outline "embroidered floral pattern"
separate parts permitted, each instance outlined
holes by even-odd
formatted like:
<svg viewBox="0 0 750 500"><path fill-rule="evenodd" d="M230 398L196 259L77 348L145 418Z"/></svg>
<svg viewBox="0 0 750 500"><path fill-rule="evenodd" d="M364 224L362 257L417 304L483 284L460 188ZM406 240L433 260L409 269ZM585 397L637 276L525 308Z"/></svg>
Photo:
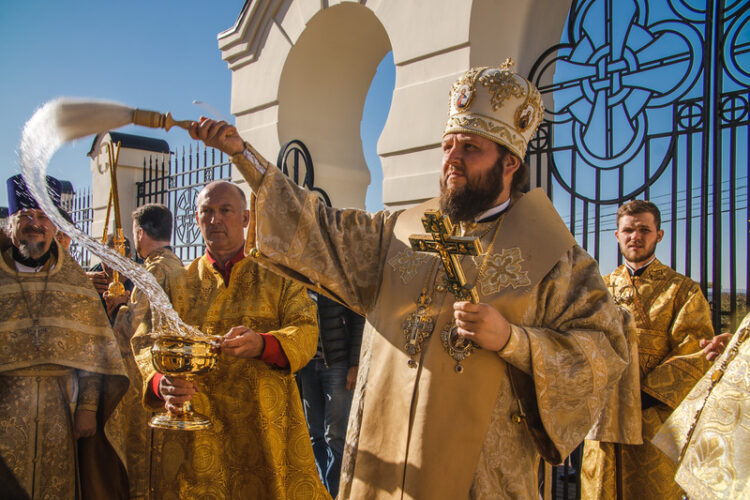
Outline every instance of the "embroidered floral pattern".
<svg viewBox="0 0 750 500"><path fill-rule="evenodd" d="M479 82L489 90L491 97L490 101L494 111L496 111L503 105L504 101L511 97L522 98L526 96L526 90L519 84L517 79L514 74L508 71L501 71L499 72L490 72L479 78Z"/></svg>
<svg viewBox="0 0 750 500"><path fill-rule="evenodd" d="M401 281L406 284L416 276L418 268L420 265L430 260L431 256L423 253L415 252L409 248L405 248L387 262L400 274Z"/></svg>
<svg viewBox="0 0 750 500"><path fill-rule="evenodd" d="M521 264L524 260L522 257L520 248L516 247L508 249L503 249L501 253L495 253L486 257L487 261L485 267L481 273L480 280L481 291L483 295L491 295L509 286L516 288L531 284L528 276L528 272L523 270Z"/></svg>
<svg viewBox="0 0 750 500"><path fill-rule="evenodd" d="M715 432L707 431L700 438L690 454L685 457L685 464L691 470L713 490L717 492L726 491L735 479L736 475L730 464L726 460L726 450L730 448L723 436Z"/></svg>

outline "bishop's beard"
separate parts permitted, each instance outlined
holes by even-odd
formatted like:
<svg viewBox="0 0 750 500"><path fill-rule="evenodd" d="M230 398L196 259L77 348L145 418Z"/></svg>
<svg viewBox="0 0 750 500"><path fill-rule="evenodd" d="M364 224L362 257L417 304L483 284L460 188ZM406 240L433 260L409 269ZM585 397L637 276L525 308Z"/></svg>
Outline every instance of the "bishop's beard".
<svg viewBox="0 0 750 500"><path fill-rule="evenodd" d="M503 171L503 158L501 157L486 174L474 180L467 176L466 183L462 186L454 188L447 188L445 177L441 177L440 186L441 190L440 199L440 207L443 214L448 215L452 222L470 221L483 212L493 207L504 188Z"/></svg>

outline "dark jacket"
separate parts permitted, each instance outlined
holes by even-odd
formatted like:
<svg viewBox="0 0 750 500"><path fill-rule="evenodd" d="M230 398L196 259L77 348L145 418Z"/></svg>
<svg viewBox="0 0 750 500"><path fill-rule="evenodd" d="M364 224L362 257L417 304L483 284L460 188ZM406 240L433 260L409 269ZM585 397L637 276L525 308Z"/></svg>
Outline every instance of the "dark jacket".
<svg viewBox="0 0 750 500"><path fill-rule="evenodd" d="M316 357L323 359L326 366L342 360L347 360L349 366L358 366L363 331L365 320L364 318L336 302L324 296L309 292L312 299L316 301L318 306L319 339Z"/></svg>

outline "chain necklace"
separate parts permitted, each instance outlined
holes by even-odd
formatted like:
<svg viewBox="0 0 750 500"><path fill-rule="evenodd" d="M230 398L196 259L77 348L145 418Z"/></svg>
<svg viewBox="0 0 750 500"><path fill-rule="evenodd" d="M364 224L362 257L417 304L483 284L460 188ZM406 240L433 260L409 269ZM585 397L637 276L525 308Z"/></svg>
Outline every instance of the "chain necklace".
<svg viewBox="0 0 750 500"><path fill-rule="evenodd" d="M456 361L455 372L459 374L463 372L463 366L461 362L473 353L478 346L473 342L464 338L458 334L455 316L453 316L451 322L443 328L440 334L441 342L447 353ZM494 247L505 213L497 219L489 246L479 267L475 283L479 281L485 271L489 257ZM490 232L491 226L478 236L480 239Z"/></svg>
<svg viewBox="0 0 750 500"><path fill-rule="evenodd" d="M20 279L18 270L16 268L14 277L20 289L28 315L32 321L32 325L26 329L26 333L32 336L32 342L37 350L39 350L41 346L42 340L41 336L46 334L47 329L39 324L39 317L44 309L45 302L46 300L48 283L51 270L47 270L45 275L44 286L37 310L36 309L36 314L33 313L29 299Z"/></svg>

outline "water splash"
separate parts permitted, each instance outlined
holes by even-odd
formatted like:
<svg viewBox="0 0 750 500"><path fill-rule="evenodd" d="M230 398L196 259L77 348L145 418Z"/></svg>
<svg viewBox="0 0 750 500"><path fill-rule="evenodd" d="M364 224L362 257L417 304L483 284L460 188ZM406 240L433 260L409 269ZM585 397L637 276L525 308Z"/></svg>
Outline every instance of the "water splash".
<svg viewBox="0 0 750 500"><path fill-rule="evenodd" d="M132 123L134 109L115 102L59 98L43 105L25 124L20 145L20 156L23 177L33 196L43 210L56 226L111 267L128 277L140 289L144 291L150 302L153 330L192 337L207 337L201 331L183 322L173 308L169 299L151 273L83 232L63 218L49 196L46 185L46 168L53 154L66 142L83 137L104 132Z"/></svg>
<svg viewBox="0 0 750 500"><path fill-rule="evenodd" d="M229 119L224 115L208 103L198 100L193 100L191 103L205 110L216 119L222 121L229 123L233 123L233 121Z"/></svg>

